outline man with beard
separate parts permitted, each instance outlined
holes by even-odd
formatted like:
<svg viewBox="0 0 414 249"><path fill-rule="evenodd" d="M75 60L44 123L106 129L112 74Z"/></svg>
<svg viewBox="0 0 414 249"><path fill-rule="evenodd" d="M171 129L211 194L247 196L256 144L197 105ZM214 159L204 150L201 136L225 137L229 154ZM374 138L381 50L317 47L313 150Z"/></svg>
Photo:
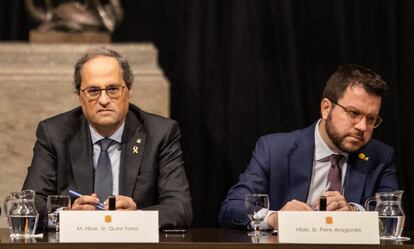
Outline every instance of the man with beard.
<svg viewBox="0 0 414 249"><path fill-rule="evenodd" d="M365 200L378 192L394 191L398 189L393 149L387 145L371 138L373 129L379 126L382 120L379 115L382 98L388 90L386 83L373 71L357 65L347 65L339 67L331 76L326 84L321 102L321 118L314 124L307 128L287 133L270 134L260 138L257 143L250 163L236 185L231 188L220 210L219 219L222 226L237 228L249 228L250 223L244 207L244 198L246 194L257 193L269 194L270 210L261 225L261 229L277 228L278 224L277 215L277 210L290 211L311 211L319 208L319 198L321 194L326 195L327 202L325 210L334 211L342 211L363 210L362 206Z"/></svg>

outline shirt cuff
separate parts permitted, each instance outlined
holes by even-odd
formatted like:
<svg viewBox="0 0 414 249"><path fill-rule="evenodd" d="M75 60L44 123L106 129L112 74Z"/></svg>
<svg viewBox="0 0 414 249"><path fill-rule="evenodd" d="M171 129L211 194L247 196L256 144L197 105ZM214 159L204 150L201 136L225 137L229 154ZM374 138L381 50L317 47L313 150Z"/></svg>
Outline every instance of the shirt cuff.
<svg viewBox="0 0 414 249"><path fill-rule="evenodd" d="M266 230L273 229L268 226L268 222L267 222L270 215L271 215L276 212L278 211L269 210L263 221L261 223L259 227L260 230Z"/></svg>

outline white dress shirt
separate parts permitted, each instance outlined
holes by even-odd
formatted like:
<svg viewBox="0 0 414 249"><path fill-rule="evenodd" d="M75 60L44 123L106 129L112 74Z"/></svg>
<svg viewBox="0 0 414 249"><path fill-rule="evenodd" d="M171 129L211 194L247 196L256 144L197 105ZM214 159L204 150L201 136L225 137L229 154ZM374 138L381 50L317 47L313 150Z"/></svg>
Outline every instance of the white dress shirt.
<svg viewBox="0 0 414 249"><path fill-rule="evenodd" d="M319 132L319 128L320 120L319 120L315 128L315 147L313 165L311 184L309 189L308 198L306 203L312 207L317 203L321 194L327 191L328 178L328 174L331 167L331 164L329 160L329 156L333 154L339 154L331 150L322 139ZM346 173L348 157L350 154L342 152L343 157L338 164L341 169L342 193L344 193L343 185Z"/></svg>

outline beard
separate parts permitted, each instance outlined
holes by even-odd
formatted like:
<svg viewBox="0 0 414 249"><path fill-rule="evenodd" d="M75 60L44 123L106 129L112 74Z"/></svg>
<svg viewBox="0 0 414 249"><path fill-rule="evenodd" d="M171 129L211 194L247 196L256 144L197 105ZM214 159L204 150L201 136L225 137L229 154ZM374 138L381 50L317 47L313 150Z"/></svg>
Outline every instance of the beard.
<svg viewBox="0 0 414 249"><path fill-rule="evenodd" d="M328 137L336 147L342 151L347 153L351 153L356 151L360 149L365 143L364 141L363 143L364 137L364 133L361 131L356 131L352 133L351 132L343 134L343 135L338 134L332 122L331 112L330 111L327 118L325 127L326 131ZM347 136L351 136L360 139L362 142L358 144L352 143L346 143L345 140Z"/></svg>

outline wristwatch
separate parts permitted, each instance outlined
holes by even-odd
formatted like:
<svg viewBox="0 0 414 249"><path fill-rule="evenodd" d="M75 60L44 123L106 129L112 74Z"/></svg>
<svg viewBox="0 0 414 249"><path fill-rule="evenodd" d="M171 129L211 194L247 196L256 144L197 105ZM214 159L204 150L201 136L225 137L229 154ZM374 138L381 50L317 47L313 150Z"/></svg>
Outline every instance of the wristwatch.
<svg viewBox="0 0 414 249"><path fill-rule="evenodd" d="M358 207L353 203L351 202L352 203L347 203L347 205L350 211L360 211Z"/></svg>

